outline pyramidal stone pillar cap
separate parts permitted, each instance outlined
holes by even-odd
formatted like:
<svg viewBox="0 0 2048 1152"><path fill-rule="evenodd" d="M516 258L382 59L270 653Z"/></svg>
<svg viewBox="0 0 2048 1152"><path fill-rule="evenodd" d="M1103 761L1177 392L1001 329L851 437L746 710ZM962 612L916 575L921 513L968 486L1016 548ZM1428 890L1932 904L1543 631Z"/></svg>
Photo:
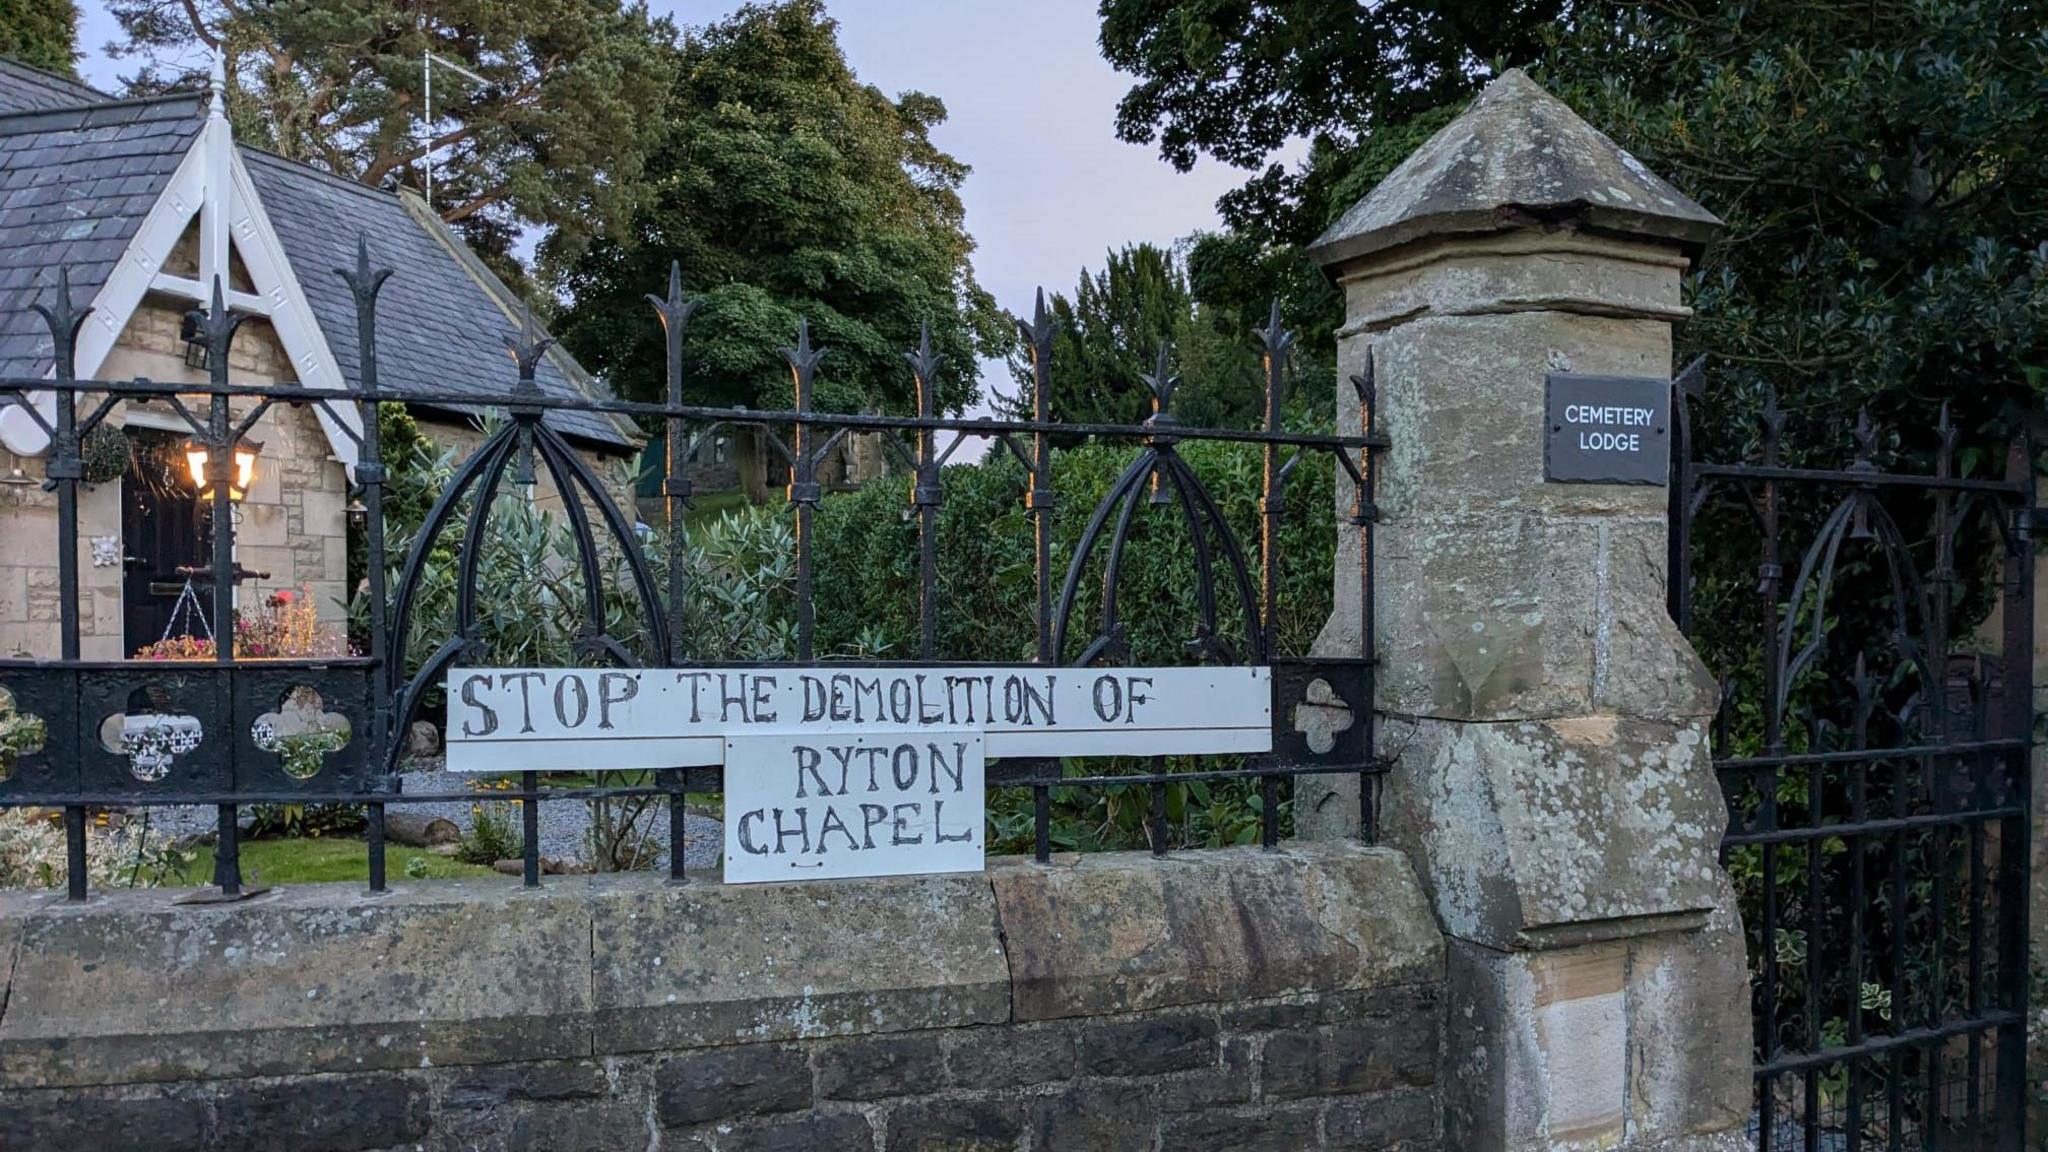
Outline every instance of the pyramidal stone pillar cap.
<svg viewBox="0 0 2048 1152"><path fill-rule="evenodd" d="M1310 246L1309 253L1325 267L1428 237L1459 234L1486 234L1533 226L1574 224L1611 234L1671 242L1696 256L1722 224L1714 215L1651 171L1516 68L1494 79L1465 112L1427 141Z"/></svg>

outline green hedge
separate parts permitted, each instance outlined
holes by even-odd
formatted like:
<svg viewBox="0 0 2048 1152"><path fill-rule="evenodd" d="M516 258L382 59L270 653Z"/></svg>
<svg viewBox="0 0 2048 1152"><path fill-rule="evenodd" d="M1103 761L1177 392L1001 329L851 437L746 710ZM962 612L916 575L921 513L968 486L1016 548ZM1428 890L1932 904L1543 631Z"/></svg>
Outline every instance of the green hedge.
<svg viewBox="0 0 2048 1152"><path fill-rule="evenodd" d="M940 516L937 659L1027 661L1035 655L1033 525L1022 503L1027 484L1023 468L1007 455L979 464L946 468ZM864 650L899 659L917 656L917 522L908 498L909 477L890 476L853 493L830 496L818 508L813 541L818 652L823 655ZM1194 663L1186 648L1199 617L1194 549L1179 503L1144 502L1134 518L1118 599L1119 618L1127 628L1131 663ZM1280 539L1281 571L1279 655L1304 655L1330 613L1334 542L1333 465L1326 456L1303 459L1290 481ZM1090 517L1138 452L1135 448L1092 444L1055 452L1053 541L1055 599ZM1256 446L1192 441L1177 447L1231 526L1257 592L1262 454ZM1097 632L1103 594L1102 569L1108 547L1107 527L1079 587L1063 660L1071 661ZM1246 621L1219 549L1215 579L1218 629L1237 653L1245 652Z"/></svg>
<svg viewBox="0 0 2048 1152"><path fill-rule="evenodd" d="M936 659L1027 661L1035 655L1034 527L1024 508L1025 471L1009 456L946 469L938 535L939 589ZM818 655L865 654L897 659L918 657L916 518L908 500L909 478L895 475L823 501L814 520L813 553ZM1132 664L1194 664L1188 645L1200 617L1193 546L1180 505L1143 503L1135 516L1117 601ZM1281 532L1279 655L1305 655L1330 612L1335 525L1333 498L1334 462L1319 456L1302 460L1289 486ZM1055 452L1052 546L1055 599L1090 517L1138 451L1092 443ZM1229 523L1258 593L1262 451L1254 446L1191 441L1178 448ZM1052 841L1058 849L1132 849L1148 846L1144 788L1052 789ZM1256 781L1173 785L1165 798L1175 846L1253 842L1262 816ZM1062 660L1072 661L1098 632L1108 531L1083 571ZM997 789L990 794L991 847L998 852L1027 852L1034 838L1029 790ZM1217 630L1241 655L1248 623L1219 553ZM1068 768L1094 775L1149 766L1137 761L1095 761ZM1174 757L1167 767L1217 767L1220 758ZM1291 786L1280 789L1283 832L1291 826Z"/></svg>

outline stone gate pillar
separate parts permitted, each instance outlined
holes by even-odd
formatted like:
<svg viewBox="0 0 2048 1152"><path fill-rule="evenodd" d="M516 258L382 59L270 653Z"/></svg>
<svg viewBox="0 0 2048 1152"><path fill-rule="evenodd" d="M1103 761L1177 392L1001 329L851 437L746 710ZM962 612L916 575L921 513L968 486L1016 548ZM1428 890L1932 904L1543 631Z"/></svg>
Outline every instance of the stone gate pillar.
<svg viewBox="0 0 2048 1152"><path fill-rule="evenodd" d="M1750 1107L1750 1026L1742 939L1716 853L1726 817L1706 746L1715 685L1665 612L1667 487L1545 481L1547 375L1571 373L1670 379L1672 325L1686 317L1679 281L1719 222L1517 71L1506 73L1317 241L1312 251L1347 292L1339 376L1375 369L1377 426L1393 441L1381 464L1375 549L1381 751L1399 756L1385 793L1381 833L1415 860L1449 941L1444 1148L1492 1150L1623 1148L1672 1152L1739 1148ZM1356 799L1304 795L1297 819L1307 836L1355 821ZM1320 641L1325 652L1358 652L1359 622L1340 611ZM1340 427L1356 428L1357 398L1340 384ZM1339 569L1361 562L1354 540Z"/></svg>

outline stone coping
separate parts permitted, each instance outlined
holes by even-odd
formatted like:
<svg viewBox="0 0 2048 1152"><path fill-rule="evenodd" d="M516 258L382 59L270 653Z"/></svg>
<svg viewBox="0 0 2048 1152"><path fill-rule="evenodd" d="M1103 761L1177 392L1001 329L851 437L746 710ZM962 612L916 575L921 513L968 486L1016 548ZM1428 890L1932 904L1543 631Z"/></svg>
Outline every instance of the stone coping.
<svg viewBox="0 0 2048 1152"><path fill-rule="evenodd" d="M1441 982L1445 948L1420 885L1402 854L1350 844L1299 844L1271 853L1253 849L1061 857L1048 866L998 859L985 873L728 887L713 880L676 886L647 875L551 879L538 891L496 878L402 885L379 897L345 884L290 886L232 906L176 904L180 891L113 892L71 906L58 894L0 896L0 1082L11 1088L80 1086L547 1060L1083 1016Z"/></svg>

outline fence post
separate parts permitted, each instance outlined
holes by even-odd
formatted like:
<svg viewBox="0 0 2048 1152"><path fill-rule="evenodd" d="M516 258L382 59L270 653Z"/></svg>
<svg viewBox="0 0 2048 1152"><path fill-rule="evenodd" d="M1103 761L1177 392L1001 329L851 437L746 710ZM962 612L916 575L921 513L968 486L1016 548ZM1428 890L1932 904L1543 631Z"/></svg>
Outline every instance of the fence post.
<svg viewBox="0 0 2048 1152"><path fill-rule="evenodd" d="M1726 816L1706 744L1715 686L1666 613L1666 489L1659 485L1546 482L1549 376L1570 373L1670 380L1672 325L1686 318L1679 281L1719 223L1521 74L1511 70L1341 219L1311 250L1347 293L1337 374L1373 380L1374 426L1392 441L1378 475L1373 592L1381 753L1397 757L1382 800L1381 837L1414 860L1450 941L1446 1013L1444 1146L1465 1149L1640 1148L1671 1152L1741 1147L1750 1104L1750 1022L1742 938L1717 851ZM1319 643L1325 653L1358 654L1364 629L1346 581L1361 580L1366 559L1353 538L1339 553L1337 611ZM1297 812L1303 835L1349 834L1358 802L1305 787ZM1340 427L1354 427L1359 394L1339 384ZM1671 440L1668 411L1638 432Z"/></svg>

